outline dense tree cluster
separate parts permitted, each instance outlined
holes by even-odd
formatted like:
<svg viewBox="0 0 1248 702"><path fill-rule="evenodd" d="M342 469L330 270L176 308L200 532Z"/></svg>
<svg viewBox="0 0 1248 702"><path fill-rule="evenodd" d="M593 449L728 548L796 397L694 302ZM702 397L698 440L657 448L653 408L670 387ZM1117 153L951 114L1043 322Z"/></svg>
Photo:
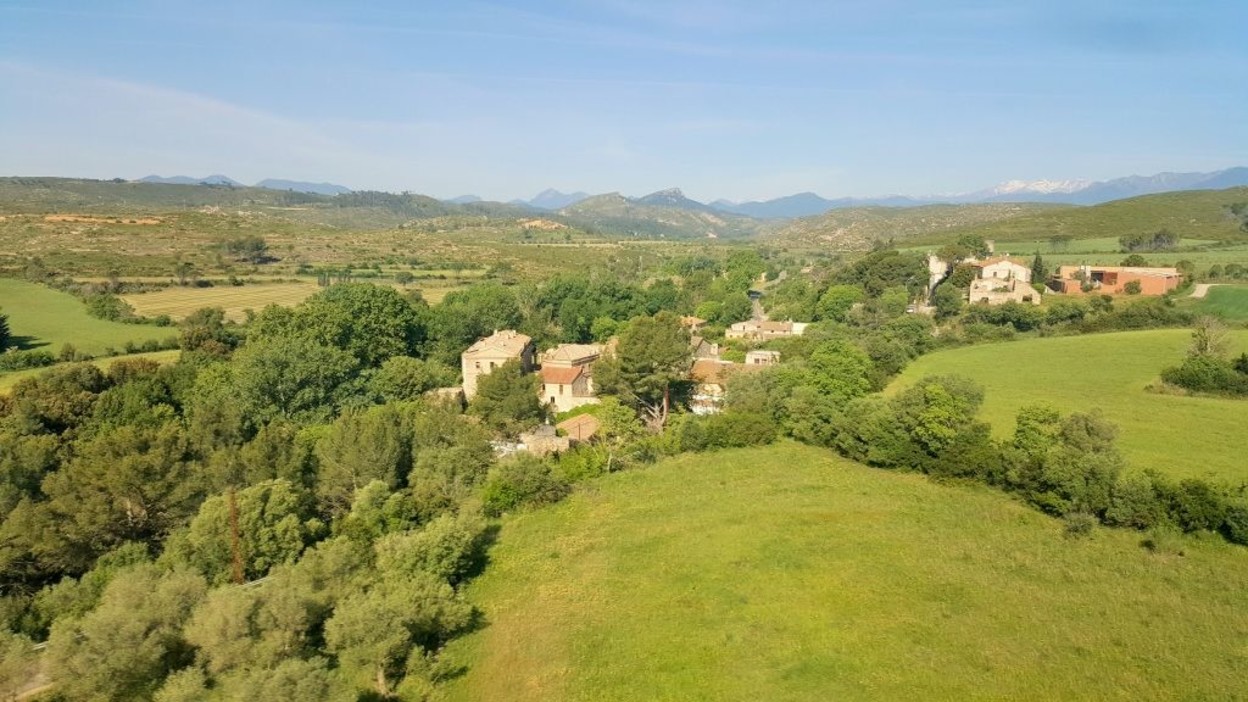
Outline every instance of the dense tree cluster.
<svg viewBox="0 0 1248 702"><path fill-rule="evenodd" d="M1118 239L1123 252L1132 253L1143 251L1155 252L1172 250L1177 247L1180 241L1180 236L1164 228L1150 234L1144 234L1124 235Z"/></svg>

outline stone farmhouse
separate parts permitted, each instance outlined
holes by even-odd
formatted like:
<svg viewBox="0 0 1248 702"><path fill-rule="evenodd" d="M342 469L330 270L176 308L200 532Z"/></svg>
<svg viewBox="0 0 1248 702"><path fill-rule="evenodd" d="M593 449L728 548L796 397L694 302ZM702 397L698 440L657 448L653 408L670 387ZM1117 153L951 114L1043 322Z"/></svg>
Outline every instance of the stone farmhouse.
<svg viewBox="0 0 1248 702"><path fill-rule="evenodd" d="M580 406L600 402L595 395L592 377L592 365L603 353L603 346L591 344L563 344L541 355L542 400L553 406L557 412L565 412Z"/></svg>
<svg viewBox="0 0 1248 702"><path fill-rule="evenodd" d="M1068 265L1059 267L1057 276L1048 283L1050 288L1063 293L1072 294L1082 294L1085 283L1091 288L1088 292L1099 294L1117 294L1125 292L1126 285L1134 281L1139 283L1140 294L1155 296L1162 295L1180 286L1183 277L1175 267L1140 267Z"/></svg>
<svg viewBox="0 0 1248 702"><path fill-rule="evenodd" d="M692 351L692 356L696 359L717 359L720 355L720 348L718 343L708 341L702 337L696 335L691 337L690 347Z"/></svg>
<svg viewBox="0 0 1248 702"><path fill-rule="evenodd" d="M973 303L996 305L1012 302L1040 304L1042 295L1031 286L1031 269L1024 262L1004 256L999 256L971 263L978 269L978 278L972 281L968 294L968 302Z"/></svg>
<svg viewBox="0 0 1248 702"><path fill-rule="evenodd" d="M750 320L732 324L725 332L726 338L760 341L803 335L808 323L788 321Z"/></svg>
<svg viewBox="0 0 1248 702"><path fill-rule="evenodd" d="M745 364L751 366L763 366L778 365L781 354L777 351L765 350L751 350L746 353L745 358Z"/></svg>
<svg viewBox="0 0 1248 702"><path fill-rule="evenodd" d="M694 384L689 404L690 411L698 416L719 413L726 398L726 386L730 377L736 373L760 370L768 364L743 364L715 359L696 359L690 369L690 378Z"/></svg>
<svg viewBox="0 0 1248 702"><path fill-rule="evenodd" d="M524 372L530 372L534 366L535 349L531 337L512 330L495 331L491 336L479 340L461 354L461 368L463 379L463 389L465 398L470 399L475 396L479 379L510 360L518 359Z"/></svg>

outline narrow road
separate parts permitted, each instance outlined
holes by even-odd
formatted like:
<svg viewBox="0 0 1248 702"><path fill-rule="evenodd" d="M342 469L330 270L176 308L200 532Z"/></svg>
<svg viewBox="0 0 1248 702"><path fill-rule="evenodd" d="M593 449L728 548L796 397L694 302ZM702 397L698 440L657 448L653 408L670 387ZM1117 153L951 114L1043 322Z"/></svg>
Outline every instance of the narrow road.
<svg viewBox="0 0 1248 702"><path fill-rule="evenodd" d="M1190 297L1195 298L1205 298L1210 288L1220 284L1199 283L1195 285Z"/></svg>

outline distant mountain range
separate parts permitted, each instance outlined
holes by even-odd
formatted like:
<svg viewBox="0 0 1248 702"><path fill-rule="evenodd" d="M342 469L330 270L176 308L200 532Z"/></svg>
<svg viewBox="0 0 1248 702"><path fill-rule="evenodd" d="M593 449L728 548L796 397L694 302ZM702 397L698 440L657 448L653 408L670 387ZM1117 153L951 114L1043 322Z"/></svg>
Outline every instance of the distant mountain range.
<svg viewBox="0 0 1248 702"><path fill-rule="evenodd" d="M937 204L974 204L1004 202L1038 202L1059 204L1092 205L1125 198L1171 191L1217 189L1248 185L1248 168L1237 167L1209 173L1163 173L1150 176L1132 176L1105 181L1067 180L1009 181L991 188L967 193L913 197L896 195L873 198L843 198L831 200L809 192L758 202L737 203L724 200L712 201L711 206L722 211L764 219L812 216L836 209L873 206L910 207Z"/></svg>
<svg viewBox="0 0 1248 702"><path fill-rule="evenodd" d="M828 199L810 191L763 201L735 202L723 199L705 203L688 198L676 187L637 197L626 197L616 193L592 196L580 191L568 193L548 188L529 200L517 199L505 204L491 202L470 194L442 201L450 204L494 208L507 205L534 210L585 216L585 212L567 211L582 203L591 203L583 210L610 209L610 219L618 218L629 203L653 214L661 210L678 210L710 216L746 217L759 220L790 219L814 216L841 209L868 207L913 207L941 204L1040 203L1082 205L1093 205L1120 199L1171 191L1218 189L1248 185L1248 167L1236 167L1214 172L1162 173L1150 176L1132 176L1104 181L1066 180L1008 181L987 189L964 193L923 196L886 195L878 197ZM337 184L267 179L256 183L254 187L334 196L353 191ZM224 175L216 174L202 178L146 176L140 182L190 185L202 184L247 187ZM707 233L739 234L741 227L719 224L708 227ZM690 230L706 224L691 222Z"/></svg>
<svg viewBox="0 0 1248 702"><path fill-rule="evenodd" d="M351 192L351 188L331 183L317 183L279 179L265 179L256 183L253 187L275 190L284 190L325 195L334 195ZM182 185L210 185L238 187L248 187L242 183L224 175L216 174L201 178L196 178L185 176L162 177L157 175L150 175L139 179L139 182Z"/></svg>

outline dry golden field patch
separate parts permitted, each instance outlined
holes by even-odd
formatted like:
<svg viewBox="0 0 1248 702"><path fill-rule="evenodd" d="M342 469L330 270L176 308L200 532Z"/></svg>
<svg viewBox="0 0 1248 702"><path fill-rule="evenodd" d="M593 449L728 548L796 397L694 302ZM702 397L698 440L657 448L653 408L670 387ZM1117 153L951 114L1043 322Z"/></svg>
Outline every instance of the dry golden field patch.
<svg viewBox="0 0 1248 702"><path fill-rule="evenodd" d="M321 289L313 283L282 283L238 286L219 286L206 288L188 287L171 287L160 291L125 295L121 298L132 306L139 315L152 317L167 315L176 320L182 319L199 309L207 307L220 307L224 310L228 319L238 322L244 321L248 308L257 312L269 305L295 306Z"/></svg>

